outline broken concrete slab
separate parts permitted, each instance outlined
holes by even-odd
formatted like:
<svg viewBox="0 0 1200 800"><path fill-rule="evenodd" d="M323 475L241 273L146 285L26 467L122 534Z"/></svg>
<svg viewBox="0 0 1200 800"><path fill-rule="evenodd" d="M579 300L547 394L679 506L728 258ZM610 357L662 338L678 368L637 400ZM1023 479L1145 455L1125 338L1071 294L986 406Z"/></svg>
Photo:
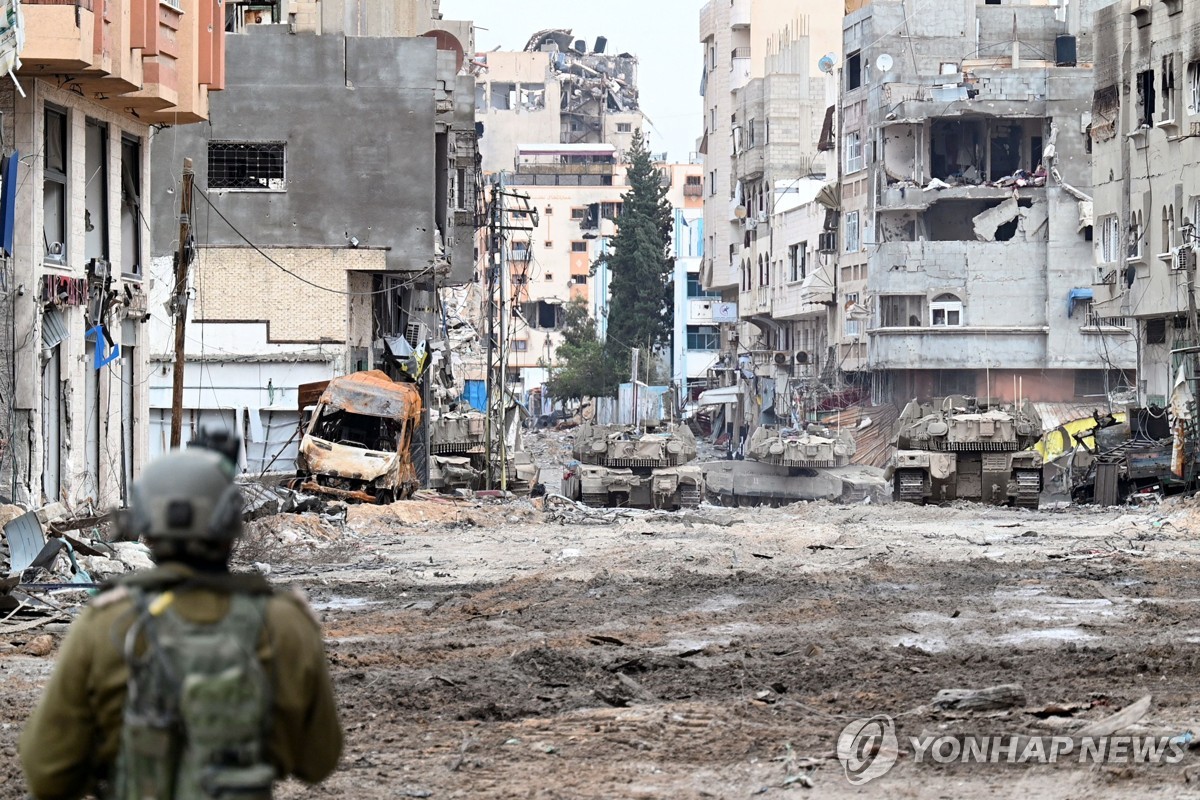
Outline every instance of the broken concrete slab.
<svg viewBox="0 0 1200 800"><path fill-rule="evenodd" d="M985 242L996 242L997 231L1000 227L1017 219L1021 214L1021 208L1016 197L1011 197L998 205L981 213L973 218L974 231L978 240Z"/></svg>
<svg viewBox="0 0 1200 800"><path fill-rule="evenodd" d="M4 526L4 537L9 545L10 574L19 575L32 564L45 545L46 540L41 521L36 512L30 511L14 519Z"/></svg>

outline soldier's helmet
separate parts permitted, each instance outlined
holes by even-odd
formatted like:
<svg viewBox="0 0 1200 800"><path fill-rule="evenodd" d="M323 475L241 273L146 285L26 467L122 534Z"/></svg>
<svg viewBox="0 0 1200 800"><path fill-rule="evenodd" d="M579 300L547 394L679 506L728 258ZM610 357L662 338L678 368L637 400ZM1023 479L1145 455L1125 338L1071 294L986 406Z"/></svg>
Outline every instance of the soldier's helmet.
<svg viewBox="0 0 1200 800"><path fill-rule="evenodd" d="M142 476L132 487L129 509L123 520L128 536L165 540L232 540L241 534L243 497L234 483L225 457L214 451L196 448L183 451L176 451L158 458L147 466Z"/></svg>

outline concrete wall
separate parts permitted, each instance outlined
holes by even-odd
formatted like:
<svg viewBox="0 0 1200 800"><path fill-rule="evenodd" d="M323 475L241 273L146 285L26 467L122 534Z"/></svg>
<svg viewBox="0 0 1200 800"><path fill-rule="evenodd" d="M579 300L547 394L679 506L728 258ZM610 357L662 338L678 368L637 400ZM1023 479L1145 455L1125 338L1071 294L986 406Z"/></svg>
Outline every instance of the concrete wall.
<svg viewBox="0 0 1200 800"><path fill-rule="evenodd" d="M349 245L354 236L362 246L387 249L387 269L417 271L429 267L435 238L434 147L436 52L434 40L292 35L274 28L264 33L253 27L248 34L229 38L227 90L214 98L209 127L167 131L159 137L175 155L193 157L199 186L207 187L207 141L287 142L287 191L214 191L213 203L255 244L266 247ZM161 156L154 164L154 196L162 198L177 185L180 166ZM178 222L167 214L155 219L155 253L173 252ZM205 245L244 246L244 240L218 218L203 232Z"/></svg>

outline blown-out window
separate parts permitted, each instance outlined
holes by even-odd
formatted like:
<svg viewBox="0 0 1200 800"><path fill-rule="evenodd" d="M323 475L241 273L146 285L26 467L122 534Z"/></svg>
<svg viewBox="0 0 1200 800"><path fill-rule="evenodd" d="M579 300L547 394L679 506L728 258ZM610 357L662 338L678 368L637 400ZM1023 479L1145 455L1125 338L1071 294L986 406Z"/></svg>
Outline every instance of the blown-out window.
<svg viewBox="0 0 1200 800"><path fill-rule="evenodd" d="M286 191L286 142L214 142L208 144L208 188L213 189L225 189L267 191Z"/></svg>

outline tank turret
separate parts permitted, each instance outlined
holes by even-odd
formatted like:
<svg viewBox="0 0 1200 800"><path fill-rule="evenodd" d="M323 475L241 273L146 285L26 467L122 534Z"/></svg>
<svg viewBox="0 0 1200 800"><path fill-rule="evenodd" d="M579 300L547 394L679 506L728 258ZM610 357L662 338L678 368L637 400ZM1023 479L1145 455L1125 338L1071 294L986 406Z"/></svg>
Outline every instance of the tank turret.
<svg viewBox="0 0 1200 800"><path fill-rule="evenodd" d="M810 425L805 429L762 426L756 429L746 450L746 457L756 461L790 467L827 468L845 466L849 463L856 450L855 439L849 430L840 431L820 426Z"/></svg>
<svg viewBox="0 0 1200 800"><path fill-rule="evenodd" d="M661 429L639 433L629 426L615 425L588 425L580 427L575 437L574 456L580 463L617 468L660 468L684 465L694 459L697 454L695 438L690 429L681 425L668 425Z"/></svg>
<svg viewBox="0 0 1200 800"><path fill-rule="evenodd" d="M903 450L931 450L945 452L996 451L1019 451L1030 447L1041 437L1041 420L1031 403L1019 407L1014 404L988 405L968 397L946 397L934 403L922 404L914 400L906 406L898 422L897 447Z"/></svg>

